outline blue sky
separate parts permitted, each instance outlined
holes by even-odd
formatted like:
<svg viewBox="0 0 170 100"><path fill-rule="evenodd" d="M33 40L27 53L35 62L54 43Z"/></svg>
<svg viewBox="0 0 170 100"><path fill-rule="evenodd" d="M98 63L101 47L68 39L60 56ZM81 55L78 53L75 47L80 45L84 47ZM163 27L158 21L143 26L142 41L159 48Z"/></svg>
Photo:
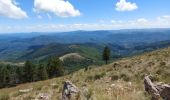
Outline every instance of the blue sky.
<svg viewBox="0 0 170 100"><path fill-rule="evenodd" d="M0 0L0 33L23 32L48 32L61 31L84 30L108 30L120 29L143 28L170 28L170 0L113 0Z"/></svg>

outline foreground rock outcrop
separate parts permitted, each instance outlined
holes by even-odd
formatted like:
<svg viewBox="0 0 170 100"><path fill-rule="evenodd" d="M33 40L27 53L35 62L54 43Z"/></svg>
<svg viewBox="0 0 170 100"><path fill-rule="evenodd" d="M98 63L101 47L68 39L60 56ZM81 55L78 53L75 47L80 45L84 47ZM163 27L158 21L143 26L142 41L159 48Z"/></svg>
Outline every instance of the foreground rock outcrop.
<svg viewBox="0 0 170 100"><path fill-rule="evenodd" d="M79 92L79 90L73 83L69 81L65 81L64 84L62 94L62 100L76 100L77 96Z"/></svg>
<svg viewBox="0 0 170 100"><path fill-rule="evenodd" d="M160 100L158 99L163 98L163 100L170 100L170 85L166 84L159 84L161 83L155 84L157 83L154 84L149 77L150 76L146 76L144 79L145 90L152 96L152 100Z"/></svg>

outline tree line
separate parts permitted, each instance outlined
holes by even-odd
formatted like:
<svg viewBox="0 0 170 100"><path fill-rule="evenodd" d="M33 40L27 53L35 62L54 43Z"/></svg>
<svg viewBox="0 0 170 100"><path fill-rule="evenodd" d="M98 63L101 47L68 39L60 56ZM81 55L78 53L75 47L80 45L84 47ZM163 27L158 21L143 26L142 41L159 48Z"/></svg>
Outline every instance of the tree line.
<svg viewBox="0 0 170 100"><path fill-rule="evenodd" d="M41 63L35 64L30 61L26 61L24 65L22 66L7 65L1 64L0 67L0 88L15 86L15 85L23 83L32 82L43 80L56 77L61 76L64 74L64 70L63 63L58 59L60 58L52 57L54 58L50 58L46 64Z"/></svg>
<svg viewBox="0 0 170 100"><path fill-rule="evenodd" d="M48 79L64 75L65 71L64 65L62 61L60 61L60 59L56 57L52 57L46 62L48 63L36 63L36 64L30 61L26 61L24 65L22 66L6 65L0 64L0 88L15 86L15 85L23 83L39 81ZM103 53L102 57L106 64L107 64L110 59L110 49L107 47L105 47L103 51ZM88 61L87 61L82 64L88 65ZM67 62L65 62L68 64L71 64ZM79 62L81 65L81 66L83 65Z"/></svg>

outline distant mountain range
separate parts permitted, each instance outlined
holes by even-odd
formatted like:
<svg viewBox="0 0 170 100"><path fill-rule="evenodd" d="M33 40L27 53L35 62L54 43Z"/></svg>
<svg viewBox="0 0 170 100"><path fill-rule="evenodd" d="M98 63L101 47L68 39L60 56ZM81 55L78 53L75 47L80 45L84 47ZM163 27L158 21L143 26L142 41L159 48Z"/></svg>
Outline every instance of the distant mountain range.
<svg viewBox="0 0 170 100"><path fill-rule="evenodd" d="M32 33L23 33L5 34L1 34L0 37L0 60L18 61L22 60L31 59L45 59L46 57L53 56L63 56L64 54L71 53L75 53L79 52L83 49L93 50L93 52L96 51L99 53L102 51L103 47L107 45L108 46L110 47L113 53L112 53L114 57L113 58L117 56L128 56L139 53L165 47L170 46L170 29L142 29L140 30L126 30L104 31L74 31L70 32L46 33L40 33L36 32ZM70 48L74 45L78 47L76 48Z"/></svg>

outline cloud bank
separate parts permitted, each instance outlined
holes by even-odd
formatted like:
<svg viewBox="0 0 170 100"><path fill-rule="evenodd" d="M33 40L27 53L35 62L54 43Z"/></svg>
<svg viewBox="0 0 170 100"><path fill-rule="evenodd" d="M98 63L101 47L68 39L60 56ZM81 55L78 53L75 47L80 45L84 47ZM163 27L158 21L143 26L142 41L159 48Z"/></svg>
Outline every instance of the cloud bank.
<svg viewBox="0 0 170 100"><path fill-rule="evenodd" d="M16 2L13 0L0 0L0 16L8 17L9 18L18 19L27 18L28 17L25 11L24 11L19 7L18 7Z"/></svg>
<svg viewBox="0 0 170 100"><path fill-rule="evenodd" d="M35 12L39 12L52 13L60 17L73 17L80 16L80 14L79 10L75 9L73 5L68 1L64 0L34 0L34 10Z"/></svg>
<svg viewBox="0 0 170 100"><path fill-rule="evenodd" d="M0 24L0 33L7 32L57 32L81 30L109 30L126 29L135 29L152 28L169 28L170 26L170 16L166 15L167 16L161 16L148 20L150 19L145 18L141 18L130 20L125 21L123 20L115 20L105 21L101 23L99 20L99 23L81 23L63 24L37 24L22 26L1 26Z"/></svg>

